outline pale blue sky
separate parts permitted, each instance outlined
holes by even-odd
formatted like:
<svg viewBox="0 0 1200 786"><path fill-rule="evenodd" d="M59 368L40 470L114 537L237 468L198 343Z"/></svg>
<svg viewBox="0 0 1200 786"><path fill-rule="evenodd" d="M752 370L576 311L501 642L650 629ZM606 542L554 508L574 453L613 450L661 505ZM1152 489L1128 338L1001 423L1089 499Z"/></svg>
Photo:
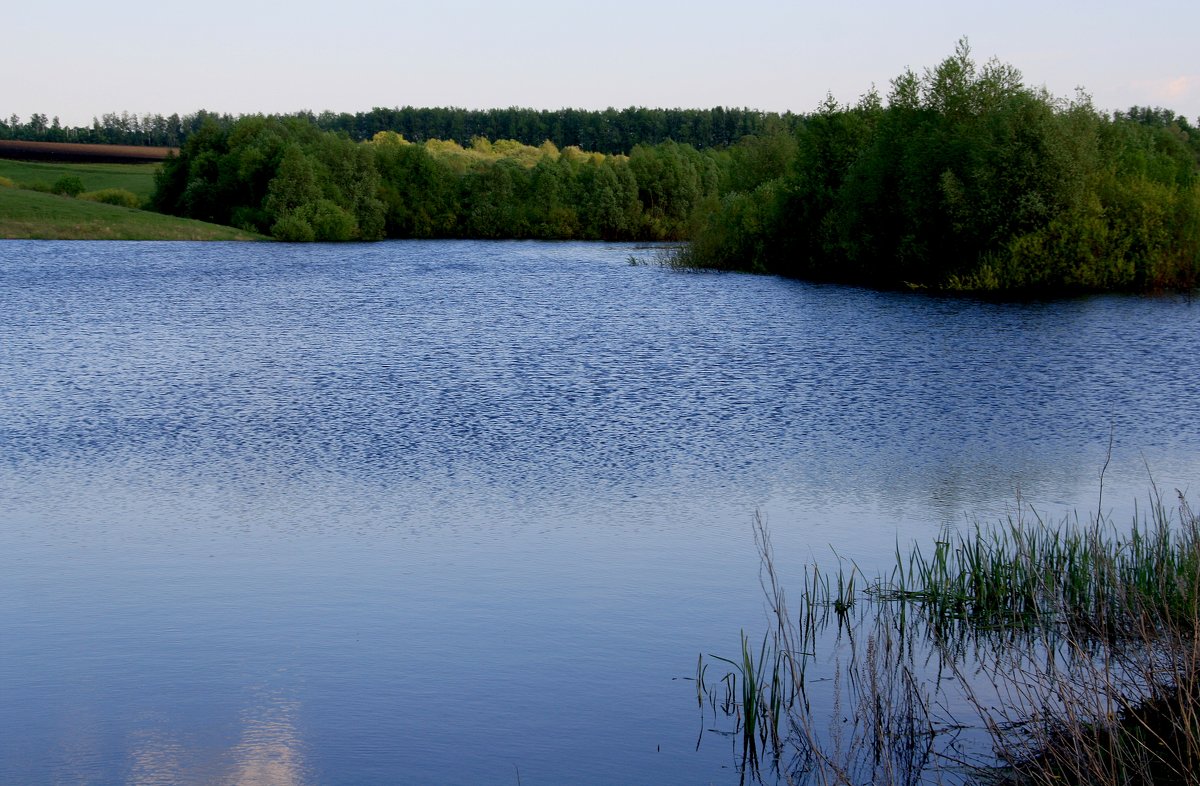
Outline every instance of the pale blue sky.
<svg viewBox="0 0 1200 786"><path fill-rule="evenodd" d="M966 35L979 62L993 56L1022 70L1028 82L1069 98L1082 85L1100 109L1122 109L1134 104L1168 106L1194 120L1200 117L1200 1L1167 0L1132 2L901 2L789 3L770 0L670 3L653 0L486 2L480 0L328 3L221 0L185 4L140 0L111 4L64 0L8 4L0 28L0 115L43 113L75 126L107 112L182 114L202 108L222 112L359 111L382 105L561 108L746 106L765 110L811 112L827 93L851 102L875 84L885 94L889 81L908 65L919 71L951 54L959 37Z"/></svg>

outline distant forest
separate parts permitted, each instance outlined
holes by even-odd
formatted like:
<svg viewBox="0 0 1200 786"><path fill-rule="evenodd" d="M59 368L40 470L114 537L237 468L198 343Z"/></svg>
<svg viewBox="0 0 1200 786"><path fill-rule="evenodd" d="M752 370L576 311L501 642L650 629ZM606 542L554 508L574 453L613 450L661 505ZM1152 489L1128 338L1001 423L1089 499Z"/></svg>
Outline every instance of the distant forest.
<svg viewBox="0 0 1200 786"><path fill-rule="evenodd" d="M779 128L792 131L804 120L800 115L718 107L707 109L652 109L637 107L596 111L576 109L542 110L519 108L476 110L453 108L416 108L412 106L355 113L307 112L270 116L277 120L298 119L325 131L343 134L353 141L366 141L383 131L396 132L411 141L445 140L467 146L476 138L512 140L536 146L547 140L560 148L577 147L585 151L609 154L628 153L638 144L656 144L670 140L699 149L726 147L746 137ZM82 127L64 127L58 119L35 113L23 123L19 115L0 120L0 139L178 147L207 124L228 130L242 117L201 111L185 115L109 113Z"/></svg>

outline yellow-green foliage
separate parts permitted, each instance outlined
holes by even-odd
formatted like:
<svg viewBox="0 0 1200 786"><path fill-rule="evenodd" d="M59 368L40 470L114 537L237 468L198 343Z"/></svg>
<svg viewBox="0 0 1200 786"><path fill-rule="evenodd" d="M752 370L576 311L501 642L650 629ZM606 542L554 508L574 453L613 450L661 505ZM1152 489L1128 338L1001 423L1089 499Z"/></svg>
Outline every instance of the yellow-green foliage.
<svg viewBox="0 0 1200 786"><path fill-rule="evenodd" d="M380 131L372 137L371 142L377 145L408 145L412 144L399 133L392 131Z"/></svg>
<svg viewBox="0 0 1200 786"><path fill-rule="evenodd" d="M461 174L470 168L473 161L481 157L472 158L469 152L456 142L452 140L442 140L432 139L426 141L420 146L432 159L457 173Z"/></svg>
<svg viewBox="0 0 1200 786"><path fill-rule="evenodd" d="M598 153L589 153L582 150L577 146L568 146L562 150L561 157L574 164L594 163L597 164L601 163L605 158L604 154Z"/></svg>
<svg viewBox="0 0 1200 786"><path fill-rule="evenodd" d="M470 147L465 148L453 140L431 139L421 144L425 151L437 160L460 172L483 165L493 164L502 161L514 163L528 169L547 159L552 163L565 160L573 164L600 164L607 160L628 160L627 156L582 151L578 146L569 146L561 150L552 142L548 140L535 147L511 139L489 140L482 137L473 137ZM401 144L412 144L395 132L380 132L371 140L375 145Z"/></svg>
<svg viewBox="0 0 1200 786"><path fill-rule="evenodd" d="M0 187L14 188L17 187L15 182L9 178L0 176Z"/></svg>
<svg viewBox="0 0 1200 786"><path fill-rule="evenodd" d="M511 139L490 141L482 137L474 137L469 148L465 148L454 141L432 139L423 143L424 150L437 160L460 172L496 163L503 160L527 168L535 167L543 158L558 159L559 151L549 140L536 148ZM390 138L381 139L380 133L372 141L376 144L394 144Z"/></svg>
<svg viewBox="0 0 1200 786"><path fill-rule="evenodd" d="M164 161L152 202L156 210L259 231L290 241L370 240L385 237L441 237L629 240L633 239L680 240L688 234L695 212L716 199L716 162L686 145L639 146L630 156L601 154L545 142L536 146L509 139L474 138L469 146L437 138L413 144L394 131L376 134L369 142L355 143L297 119L248 117L228 129L208 126L190 137L177 158Z"/></svg>
<svg viewBox="0 0 1200 786"><path fill-rule="evenodd" d="M140 208L141 201L138 196L127 190L115 188L109 188L79 194L78 198L101 203L132 208Z"/></svg>
<svg viewBox="0 0 1200 786"><path fill-rule="evenodd" d="M547 152L545 146L537 147L526 145L514 140L499 140L489 146L491 155L497 158L504 158L518 163L527 168L535 166ZM477 139L477 143L483 143L487 140Z"/></svg>

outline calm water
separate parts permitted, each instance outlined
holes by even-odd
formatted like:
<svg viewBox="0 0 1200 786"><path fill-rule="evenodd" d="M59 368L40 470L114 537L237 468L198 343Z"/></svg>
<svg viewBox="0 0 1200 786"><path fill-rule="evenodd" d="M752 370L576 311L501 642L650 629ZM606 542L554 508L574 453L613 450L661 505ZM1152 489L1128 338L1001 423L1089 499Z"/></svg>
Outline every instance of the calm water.
<svg viewBox="0 0 1200 786"><path fill-rule="evenodd" d="M944 526L1000 517L1019 497L1051 515L1094 510L1110 429L1115 440L1101 507L1123 516L1149 492L1148 468L1161 490L1194 489L1200 474L1200 386L1196 377L1200 306L1180 299L1096 298L1009 306L876 293L747 276L679 274L626 261L653 252L623 245L395 242L361 246L4 242L0 251L0 783L737 783L733 742L701 731L692 675L698 653L735 654L740 630L766 626L750 522L756 509L767 514L785 575L836 550L870 571L902 542L933 537Z"/></svg>

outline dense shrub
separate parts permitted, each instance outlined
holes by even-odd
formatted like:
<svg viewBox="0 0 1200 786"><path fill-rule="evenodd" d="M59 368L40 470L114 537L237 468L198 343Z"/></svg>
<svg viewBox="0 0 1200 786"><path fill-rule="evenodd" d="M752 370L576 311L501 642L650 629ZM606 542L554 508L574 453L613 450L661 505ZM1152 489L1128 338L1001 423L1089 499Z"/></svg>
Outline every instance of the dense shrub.
<svg viewBox="0 0 1200 786"><path fill-rule="evenodd" d="M384 236L384 204L378 199L379 179L369 147L316 129L312 124L299 120L250 116L224 128L212 123L191 136L178 157L168 158L157 178L152 204L160 211L267 233L279 232L277 238L289 240L375 240Z"/></svg>
<svg viewBox="0 0 1200 786"><path fill-rule="evenodd" d="M572 147L561 150L549 142L536 147L509 140L475 139L466 149L457 143L436 140L414 145L396 133L382 132L367 143L356 143L296 119L249 117L223 128L213 124L192 135L177 157L167 159L157 180L152 204L161 211L267 233L287 241L375 240L387 236L624 240L633 239L683 239L691 233L699 216L716 204L721 173L719 156L674 143L636 147L632 156L591 154Z"/></svg>
<svg viewBox="0 0 1200 786"><path fill-rule="evenodd" d="M1200 155L1196 131L1169 112L1131 113L1110 118L1097 113L1085 96L1067 103L1024 85L1018 71L995 61L977 67L963 41L954 55L920 76L910 71L893 80L886 106L873 92L852 108L829 101L798 130L794 160L765 190L760 184L726 197L694 238L688 262L701 266L762 271L879 286L969 290L1145 290L1193 287L1200 273Z"/></svg>
<svg viewBox="0 0 1200 786"><path fill-rule="evenodd" d="M77 176L65 175L55 181L50 188L50 192L54 194L71 197L76 197L84 191L84 186L81 179Z"/></svg>

